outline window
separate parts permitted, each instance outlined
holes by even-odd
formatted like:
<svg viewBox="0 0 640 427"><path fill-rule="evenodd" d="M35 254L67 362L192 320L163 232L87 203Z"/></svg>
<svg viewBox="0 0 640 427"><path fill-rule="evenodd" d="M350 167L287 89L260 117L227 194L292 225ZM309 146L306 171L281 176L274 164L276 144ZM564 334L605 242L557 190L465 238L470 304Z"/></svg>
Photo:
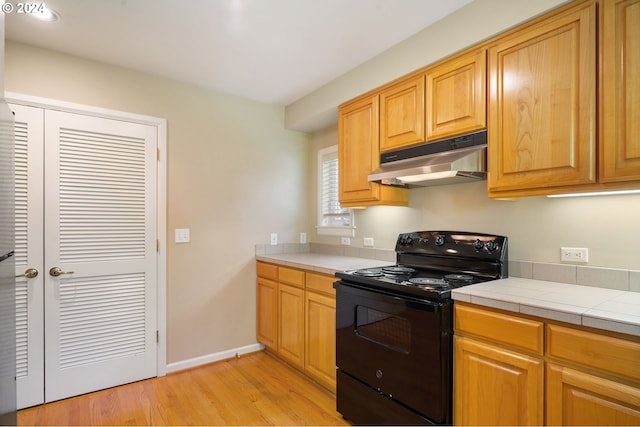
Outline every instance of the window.
<svg viewBox="0 0 640 427"><path fill-rule="evenodd" d="M340 236L354 236L353 215L351 209L342 208L339 203L338 166L338 154L336 145L318 151L318 223L317 230L318 234Z"/></svg>

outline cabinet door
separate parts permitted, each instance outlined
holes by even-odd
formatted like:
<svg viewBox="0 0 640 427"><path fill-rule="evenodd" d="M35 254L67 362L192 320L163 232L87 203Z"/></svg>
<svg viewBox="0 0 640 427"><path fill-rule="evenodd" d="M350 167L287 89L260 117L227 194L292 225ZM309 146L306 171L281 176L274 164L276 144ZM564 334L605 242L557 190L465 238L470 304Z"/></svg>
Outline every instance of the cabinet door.
<svg viewBox="0 0 640 427"><path fill-rule="evenodd" d="M547 371L547 425L640 425L640 389L554 364L549 364Z"/></svg>
<svg viewBox="0 0 640 427"><path fill-rule="evenodd" d="M489 345L464 337L454 336L454 421L455 425L543 425L544 365L543 360Z"/></svg>
<svg viewBox="0 0 640 427"><path fill-rule="evenodd" d="M427 140L434 140L482 129L486 127L486 51L483 49L439 65L426 74L427 120Z"/></svg>
<svg viewBox="0 0 640 427"><path fill-rule="evenodd" d="M382 90L380 97L380 151L382 152L405 147L425 142L425 79L424 74L401 82Z"/></svg>
<svg viewBox="0 0 640 427"><path fill-rule="evenodd" d="M339 117L339 199L342 207L358 207L376 205L389 205L408 206L408 194L407 189L385 186L367 181L369 173L379 166L379 131L378 122L379 117L378 95L367 96L340 108Z"/></svg>
<svg viewBox="0 0 640 427"><path fill-rule="evenodd" d="M277 351L278 310L277 309L278 300L277 287L277 282L260 277L257 277L257 307L256 328L258 341L265 345L269 349L273 351Z"/></svg>
<svg viewBox="0 0 640 427"><path fill-rule="evenodd" d="M371 201L379 199L379 186L368 181L368 174L379 165L378 142L379 138L378 127L378 95L362 99L345 109L340 111L339 120L339 174L340 202L342 206L346 206L349 202Z"/></svg>
<svg viewBox="0 0 640 427"><path fill-rule="evenodd" d="M489 170L488 181L490 196L499 196L501 191L510 191L513 196L550 194L549 188L591 183L595 182L596 104L596 23L595 2L588 2L505 37L489 48L489 90L490 94L489 149Z"/></svg>
<svg viewBox="0 0 640 427"><path fill-rule="evenodd" d="M279 305L278 320L278 354L295 366L302 369L304 365L304 290L296 287L285 285L280 283L278 287L278 301Z"/></svg>
<svg viewBox="0 0 640 427"><path fill-rule="evenodd" d="M640 0L612 0L602 2L602 40L601 51L602 59L601 90L601 113L600 168L602 182L640 180L640 4Z"/></svg>
<svg viewBox="0 0 640 427"><path fill-rule="evenodd" d="M306 295L305 344L305 370L315 379L335 394L336 388L335 335L335 298L307 291Z"/></svg>

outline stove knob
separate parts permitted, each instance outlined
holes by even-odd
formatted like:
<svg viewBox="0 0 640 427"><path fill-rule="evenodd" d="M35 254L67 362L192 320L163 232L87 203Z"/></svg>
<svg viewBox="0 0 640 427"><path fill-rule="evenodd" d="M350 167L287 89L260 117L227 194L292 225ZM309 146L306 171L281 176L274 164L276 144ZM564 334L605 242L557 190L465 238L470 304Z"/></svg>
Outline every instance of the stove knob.
<svg viewBox="0 0 640 427"><path fill-rule="evenodd" d="M399 244L402 246L408 246L412 245L413 241L413 238L409 235L404 235L399 238Z"/></svg>
<svg viewBox="0 0 640 427"><path fill-rule="evenodd" d="M497 249L498 248L498 244L494 241L491 241L487 243L487 249L491 252Z"/></svg>
<svg viewBox="0 0 640 427"><path fill-rule="evenodd" d="M483 242L479 239L477 239L474 243L474 247L476 250L480 250L485 246Z"/></svg>
<svg viewBox="0 0 640 427"><path fill-rule="evenodd" d="M436 246L443 246L445 243L445 239L443 235L438 235L437 237L436 235L435 242Z"/></svg>

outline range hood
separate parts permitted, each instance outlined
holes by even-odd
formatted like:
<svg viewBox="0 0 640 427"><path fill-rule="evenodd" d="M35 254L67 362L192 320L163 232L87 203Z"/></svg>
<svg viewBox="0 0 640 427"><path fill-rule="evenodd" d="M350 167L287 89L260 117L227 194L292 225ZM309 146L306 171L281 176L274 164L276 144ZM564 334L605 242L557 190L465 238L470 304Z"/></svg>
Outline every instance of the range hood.
<svg viewBox="0 0 640 427"><path fill-rule="evenodd" d="M380 167L368 175L368 180L386 185L397 186L408 188L452 184L486 179L486 162L487 130L476 132L406 148L380 154Z"/></svg>

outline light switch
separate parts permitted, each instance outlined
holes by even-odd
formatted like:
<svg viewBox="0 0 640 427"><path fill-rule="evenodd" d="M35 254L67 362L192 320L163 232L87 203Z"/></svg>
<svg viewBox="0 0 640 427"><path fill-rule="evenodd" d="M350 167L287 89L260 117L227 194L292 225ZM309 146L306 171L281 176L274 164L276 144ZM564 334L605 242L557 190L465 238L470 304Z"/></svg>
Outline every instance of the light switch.
<svg viewBox="0 0 640 427"><path fill-rule="evenodd" d="M175 229L175 243L189 243L190 241L190 229Z"/></svg>

